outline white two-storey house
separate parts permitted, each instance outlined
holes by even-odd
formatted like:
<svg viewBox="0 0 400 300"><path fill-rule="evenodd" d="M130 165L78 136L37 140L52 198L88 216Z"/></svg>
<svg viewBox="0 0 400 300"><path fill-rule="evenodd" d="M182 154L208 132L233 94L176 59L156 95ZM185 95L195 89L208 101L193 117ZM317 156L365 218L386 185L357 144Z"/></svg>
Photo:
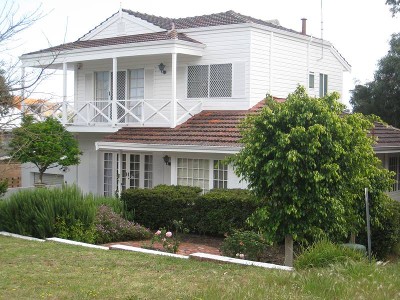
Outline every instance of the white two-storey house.
<svg viewBox="0 0 400 300"><path fill-rule="evenodd" d="M55 115L76 136L83 154L80 164L63 170L51 169L44 179L50 182L77 183L84 191L108 195L133 187L149 188L159 184L177 184L199 186L205 191L214 188L238 188L246 186L234 173L231 167L220 162L226 156L237 152L241 148L238 140L240 136L236 126L246 114L257 109L267 93L279 98L284 98L300 84L306 87L310 95L321 96L334 91L342 92L343 72L350 71L350 65L330 43L306 34L305 21L301 32L281 27L277 21L266 21L253 18L231 11L209 15L176 19L155 16L122 9L91 30L77 41L26 54L20 57L24 67L42 67L51 63L50 68L63 70L64 93ZM32 167L25 167L23 171L23 186L33 185L37 171ZM69 97L66 86L68 70L74 70L74 90L73 101L67 101Z"/></svg>

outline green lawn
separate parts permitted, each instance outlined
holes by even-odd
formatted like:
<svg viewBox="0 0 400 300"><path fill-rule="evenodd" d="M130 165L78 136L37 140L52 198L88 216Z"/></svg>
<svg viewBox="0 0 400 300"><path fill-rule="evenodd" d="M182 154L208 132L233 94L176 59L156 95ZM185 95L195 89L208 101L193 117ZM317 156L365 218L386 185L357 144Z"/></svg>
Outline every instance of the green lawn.
<svg viewBox="0 0 400 300"><path fill-rule="evenodd" d="M0 299L213 299L385 299L400 299L400 263L382 266L355 264L344 267L336 266L331 268L292 272L268 270L254 267L247 267L192 261L117 251L104 251L47 242L41 243L0 236Z"/></svg>

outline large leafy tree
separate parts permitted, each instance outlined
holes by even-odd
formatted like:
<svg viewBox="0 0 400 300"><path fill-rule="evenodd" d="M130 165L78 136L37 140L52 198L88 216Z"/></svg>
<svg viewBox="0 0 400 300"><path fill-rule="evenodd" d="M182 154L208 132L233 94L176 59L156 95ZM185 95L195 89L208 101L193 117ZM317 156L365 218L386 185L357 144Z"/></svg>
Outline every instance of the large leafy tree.
<svg viewBox="0 0 400 300"><path fill-rule="evenodd" d="M353 91L350 102L353 106L353 111L365 114L374 114L379 116L386 122L396 127L400 127L400 33L393 34L390 43L390 49L386 55L379 61L377 70L374 76L374 80L363 85L357 85Z"/></svg>
<svg viewBox="0 0 400 300"><path fill-rule="evenodd" d="M366 134L374 124L360 114L343 115L344 106L337 101L339 95L334 93L320 99L309 97L303 87L299 87L284 103L278 103L271 99L267 99L267 105L259 113L247 117L241 127L243 148L239 153L231 158L236 173L248 182L249 188L255 192L257 196L264 199L264 206L253 215L251 222L267 235L272 240L278 241L284 238L289 241L313 238L325 237L338 239L358 230L363 223L364 202L363 198L365 186L374 192L372 215L376 218L385 198L384 192L388 190L392 181L390 172L382 168L379 159L374 155L373 146L374 140ZM292 262L293 256L292 250L287 258Z"/></svg>
<svg viewBox="0 0 400 300"><path fill-rule="evenodd" d="M22 126L13 130L13 137L10 143L10 154L14 159L23 163L32 163L38 168L40 176L39 177L40 183L42 183L42 178L44 173L48 168L61 166L63 167L78 164L80 160L79 156L81 155L77 141L72 134L65 129L60 122L53 118L48 118L44 121L40 122L35 122L32 116L27 115L23 119Z"/></svg>

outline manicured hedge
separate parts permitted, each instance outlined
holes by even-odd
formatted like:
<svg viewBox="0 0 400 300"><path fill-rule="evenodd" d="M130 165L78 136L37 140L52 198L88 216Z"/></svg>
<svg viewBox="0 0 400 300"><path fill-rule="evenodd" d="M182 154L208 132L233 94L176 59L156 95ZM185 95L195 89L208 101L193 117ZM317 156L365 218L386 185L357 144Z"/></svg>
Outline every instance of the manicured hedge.
<svg viewBox="0 0 400 300"><path fill-rule="evenodd" d="M196 201L192 211L193 221L193 230L200 233L215 235L222 235L231 232L235 229L248 229L246 222L246 220L260 205L256 199L248 190L234 189L227 190L215 189L203 195Z"/></svg>
<svg viewBox="0 0 400 300"><path fill-rule="evenodd" d="M159 185L152 189L129 189L121 193L121 199L125 205L125 209L133 214L134 221L153 229L157 229L163 227L172 227L173 223L173 220L187 220L188 212L195 203L196 199L200 197L201 189L194 187L175 186Z"/></svg>
<svg viewBox="0 0 400 300"><path fill-rule="evenodd" d="M122 193L121 200L125 203L126 209L134 214L134 220L142 225L155 229L163 227L171 228L173 220L183 220L186 227L193 233L200 233L214 235L222 235L235 229L242 229L247 228L245 220L260 206L258 201L251 195L249 191L236 189L232 190L213 190L202 196L199 188L179 186L170 186L162 185L151 189L130 189Z"/></svg>

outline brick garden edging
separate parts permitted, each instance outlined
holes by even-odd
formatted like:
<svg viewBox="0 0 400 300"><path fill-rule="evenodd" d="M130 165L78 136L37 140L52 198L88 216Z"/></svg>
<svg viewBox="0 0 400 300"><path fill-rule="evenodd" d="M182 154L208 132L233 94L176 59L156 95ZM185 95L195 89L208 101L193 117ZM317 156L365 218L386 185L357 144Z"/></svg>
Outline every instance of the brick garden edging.
<svg viewBox="0 0 400 300"><path fill-rule="evenodd" d="M276 269L286 271L294 271L294 268L278 265L267 263L258 262L222 256L204 253L193 253L188 256L176 254L130 246L118 244L115 244L108 247L73 241L54 237L52 238L47 238L46 240L29 237L2 231L0 235L17 238L33 241L43 242L48 241L62 243L71 245L80 246L102 250L120 250L148 254L164 256L183 259L191 259L199 261L210 261L220 263L226 263L237 264L245 266L253 266L260 267L268 269Z"/></svg>

